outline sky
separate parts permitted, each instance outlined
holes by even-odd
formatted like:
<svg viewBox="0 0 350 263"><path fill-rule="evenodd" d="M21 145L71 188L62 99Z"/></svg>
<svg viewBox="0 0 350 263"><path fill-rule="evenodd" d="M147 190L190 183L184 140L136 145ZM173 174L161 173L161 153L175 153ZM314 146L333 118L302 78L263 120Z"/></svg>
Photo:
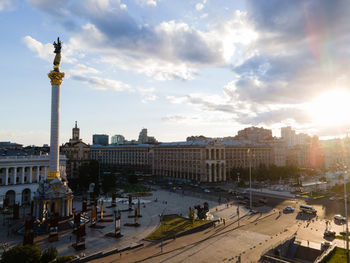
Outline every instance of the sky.
<svg viewBox="0 0 350 263"><path fill-rule="evenodd" d="M202 135L211 137L234 136L238 130L251 126L265 127L273 130L274 136L280 136L280 128L290 124L298 133L302 132L323 137L342 136L350 131L350 91L349 87L350 45L350 5L347 1L279 0L176 0L0 0L0 141L10 141L28 145L49 144L51 88L47 74L51 70L54 57L52 42L59 36L63 43L61 69L66 74L61 87L60 143L68 142L75 121L77 121L82 140L91 144L93 134L123 135L129 140L138 138L138 134L142 128L147 128L150 136L154 136L160 141L184 141L187 136Z"/></svg>

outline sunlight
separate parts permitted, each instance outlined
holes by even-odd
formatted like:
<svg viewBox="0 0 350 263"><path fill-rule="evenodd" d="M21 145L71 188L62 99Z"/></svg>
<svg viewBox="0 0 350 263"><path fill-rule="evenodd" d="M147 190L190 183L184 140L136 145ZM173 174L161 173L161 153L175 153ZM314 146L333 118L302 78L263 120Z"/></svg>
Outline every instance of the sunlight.
<svg viewBox="0 0 350 263"><path fill-rule="evenodd" d="M348 91L339 89L341 90L333 90L326 93L320 96L310 103L307 107L310 113L314 123L322 125L329 125L342 124L346 123L350 121L350 94Z"/></svg>

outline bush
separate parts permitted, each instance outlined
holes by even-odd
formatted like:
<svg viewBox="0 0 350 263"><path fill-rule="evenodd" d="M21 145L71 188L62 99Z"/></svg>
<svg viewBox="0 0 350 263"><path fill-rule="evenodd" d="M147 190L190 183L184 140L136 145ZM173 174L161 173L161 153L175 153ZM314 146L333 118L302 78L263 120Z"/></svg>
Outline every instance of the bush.
<svg viewBox="0 0 350 263"><path fill-rule="evenodd" d="M77 257L74 255L70 255L66 256L61 256L56 258L56 262L59 263L64 263L69 262L75 259Z"/></svg>
<svg viewBox="0 0 350 263"><path fill-rule="evenodd" d="M48 263L54 260L55 258L56 260L57 254L57 249L52 247L47 249L42 252L41 261L39 262L44 263Z"/></svg>
<svg viewBox="0 0 350 263"><path fill-rule="evenodd" d="M34 245L24 245L26 246L21 245L17 245L12 248L8 250L3 253L1 259L0 263L36 263L40 262L41 258L41 249Z"/></svg>

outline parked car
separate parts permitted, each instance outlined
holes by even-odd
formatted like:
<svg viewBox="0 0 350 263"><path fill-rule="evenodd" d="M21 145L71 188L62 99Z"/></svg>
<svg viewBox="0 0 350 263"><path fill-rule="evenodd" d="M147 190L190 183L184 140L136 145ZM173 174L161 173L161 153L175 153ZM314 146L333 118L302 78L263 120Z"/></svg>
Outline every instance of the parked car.
<svg viewBox="0 0 350 263"><path fill-rule="evenodd" d="M252 215L259 213L258 211L254 210L250 210L249 214Z"/></svg>
<svg viewBox="0 0 350 263"><path fill-rule="evenodd" d="M334 215L334 219L337 221L346 222L346 218L338 214L336 215Z"/></svg>
<svg viewBox="0 0 350 263"><path fill-rule="evenodd" d="M204 192L209 193L210 193L210 190L208 189L204 189Z"/></svg>
<svg viewBox="0 0 350 263"><path fill-rule="evenodd" d="M335 197L330 197L329 200L334 201L335 199Z"/></svg>
<svg viewBox="0 0 350 263"><path fill-rule="evenodd" d="M331 230L326 230L324 233L324 237L335 237L336 233L335 231Z"/></svg>
<svg viewBox="0 0 350 263"><path fill-rule="evenodd" d="M290 206L286 206L283 211L286 212L294 212L295 209L294 208Z"/></svg>

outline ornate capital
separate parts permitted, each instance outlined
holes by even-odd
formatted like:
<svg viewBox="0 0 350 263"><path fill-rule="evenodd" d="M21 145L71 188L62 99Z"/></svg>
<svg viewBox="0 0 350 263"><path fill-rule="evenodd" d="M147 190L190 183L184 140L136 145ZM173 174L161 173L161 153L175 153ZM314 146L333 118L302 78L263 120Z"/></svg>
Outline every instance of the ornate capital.
<svg viewBox="0 0 350 263"><path fill-rule="evenodd" d="M63 78L65 75L66 74L62 72L50 71L50 73L48 73L48 77L50 78L51 82L52 85L56 85L60 86L63 80Z"/></svg>

